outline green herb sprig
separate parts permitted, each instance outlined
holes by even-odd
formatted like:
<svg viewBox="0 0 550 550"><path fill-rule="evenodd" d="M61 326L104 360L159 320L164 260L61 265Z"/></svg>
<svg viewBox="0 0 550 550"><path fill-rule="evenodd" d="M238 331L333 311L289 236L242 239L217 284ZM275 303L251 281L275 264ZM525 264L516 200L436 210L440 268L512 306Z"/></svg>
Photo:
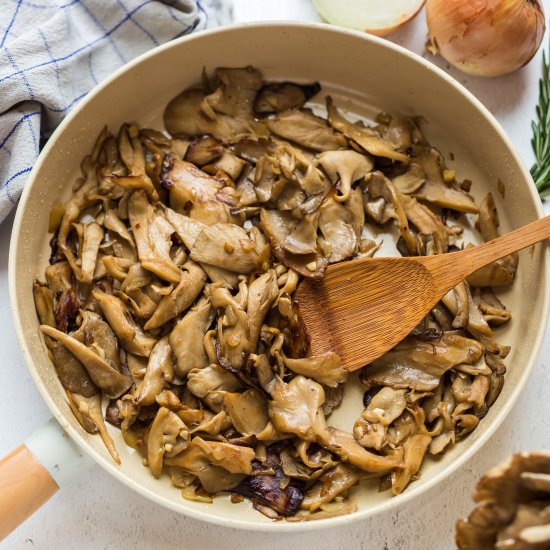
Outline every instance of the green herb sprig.
<svg viewBox="0 0 550 550"><path fill-rule="evenodd" d="M543 52L543 73L539 83L539 102L536 108L536 120L532 121L532 126L533 136L531 142L536 161L531 170L531 174L541 197L544 197L550 194L550 63L545 52Z"/></svg>

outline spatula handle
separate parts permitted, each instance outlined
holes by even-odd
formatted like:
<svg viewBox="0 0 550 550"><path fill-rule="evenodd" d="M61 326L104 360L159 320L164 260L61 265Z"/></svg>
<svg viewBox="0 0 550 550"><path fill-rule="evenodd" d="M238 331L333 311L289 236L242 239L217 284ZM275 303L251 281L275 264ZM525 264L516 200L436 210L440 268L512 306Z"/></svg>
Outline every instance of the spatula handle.
<svg viewBox="0 0 550 550"><path fill-rule="evenodd" d="M442 288L450 289L477 270L497 260L550 237L550 215L493 240L478 246L449 254L426 257L427 265L434 275L437 270L437 280Z"/></svg>

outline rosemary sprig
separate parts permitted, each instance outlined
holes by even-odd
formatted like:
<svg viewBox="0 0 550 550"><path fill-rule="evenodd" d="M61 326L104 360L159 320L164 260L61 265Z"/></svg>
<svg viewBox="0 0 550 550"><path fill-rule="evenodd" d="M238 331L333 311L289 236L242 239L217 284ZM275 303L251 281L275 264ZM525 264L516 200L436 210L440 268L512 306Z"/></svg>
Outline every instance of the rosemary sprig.
<svg viewBox="0 0 550 550"><path fill-rule="evenodd" d="M531 170L531 175L542 198L550 194L550 63L545 51L543 53L543 73L539 83L539 102L536 108L536 120L532 121L532 128L533 136L531 142L536 161Z"/></svg>

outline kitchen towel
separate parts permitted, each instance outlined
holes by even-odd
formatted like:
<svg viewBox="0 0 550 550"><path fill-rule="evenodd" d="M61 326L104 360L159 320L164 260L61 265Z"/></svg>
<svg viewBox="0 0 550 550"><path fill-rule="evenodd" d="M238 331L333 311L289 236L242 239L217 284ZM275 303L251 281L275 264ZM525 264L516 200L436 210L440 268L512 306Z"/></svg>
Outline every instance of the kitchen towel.
<svg viewBox="0 0 550 550"><path fill-rule="evenodd" d="M97 84L119 67L145 51L174 38L223 22L223 17L228 15L227 0L206 0L202 2L194 0L1 0L0 13L0 222L4 219L17 202L39 152L41 141L48 137L71 109Z"/></svg>

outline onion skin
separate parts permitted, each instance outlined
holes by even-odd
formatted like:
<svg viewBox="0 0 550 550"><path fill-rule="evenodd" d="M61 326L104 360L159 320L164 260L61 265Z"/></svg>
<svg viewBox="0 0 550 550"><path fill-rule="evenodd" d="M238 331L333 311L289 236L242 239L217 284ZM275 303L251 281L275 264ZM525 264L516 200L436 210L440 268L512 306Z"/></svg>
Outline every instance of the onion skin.
<svg viewBox="0 0 550 550"><path fill-rule="evenodd" d="M471 75L492 77L501 76L512 72L528 63L535 54L540 46L545 30L545 16L540 0L427 0L427 21L430 40L443 58L456 67Z"/></svg>
<svg viewBox="0 0 550 550"><path fill-rule="evenodd" d="M408 16L403 16L401 20L394 26L382 29L372 29L366 28L365 31L366 33L381 37L384 37L398 30L406 24L412 21L416 17L423 7L425 3L425 0L419 4L417 11L412 14Z"/></svg>

